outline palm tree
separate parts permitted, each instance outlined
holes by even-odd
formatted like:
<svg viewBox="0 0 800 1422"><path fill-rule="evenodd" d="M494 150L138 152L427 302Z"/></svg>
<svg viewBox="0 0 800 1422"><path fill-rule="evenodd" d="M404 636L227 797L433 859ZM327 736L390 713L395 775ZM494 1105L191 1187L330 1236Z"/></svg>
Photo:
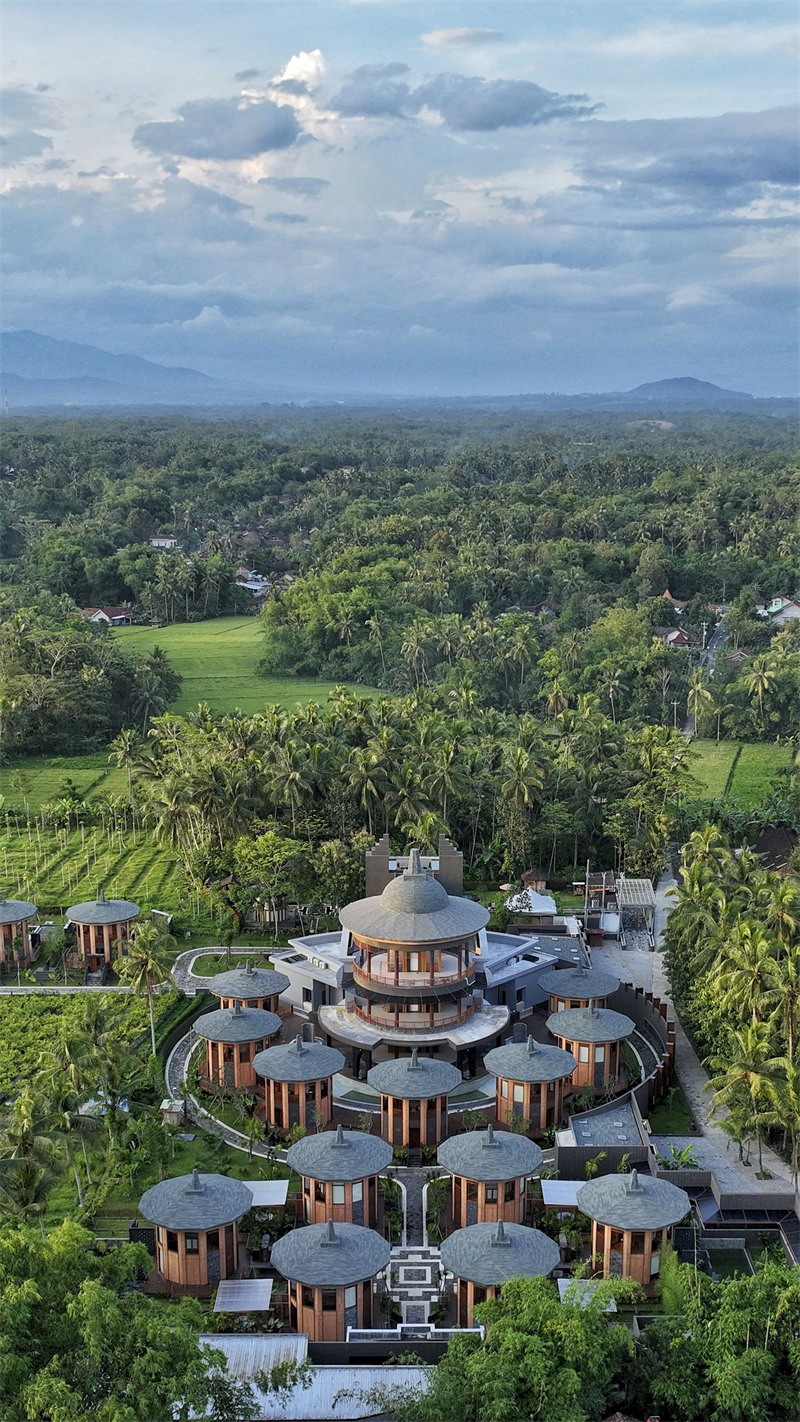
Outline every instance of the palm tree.
<svg viewBox="0 0 800 1422"><path fill-rule="evenodd" d="M380 796L378 777L382 767L382 759L375 749L368 747L355 747L351 750L347 765L347 777L350 788L358 793L358 803L366 815L369 834L373 834L373 809L377 806Z"/></svg>
<svg viewBox="0 0 800 1422"><path fill-rule="evenodd" d="M128 798L131 803L133 799L132 788L132 771L137 768L144 758L147 750L146 743L138 731L132 727L121 730L111 743L111 752L109 757L118 767L126 769L128 782Z"/></svg>
<svg viewBox="0 0 800 1422"><path fill-rule="evenodd" d="M687 710L694 723L694 728L696 733L700 713L703 708L713 704L713 696L706 684L702 668L698 667L693 670L690 678L687 699Z"/></svg>
<svg viewBox="0 0 800 1422"><path fill-rule="evenodd" d="M43 1239L45 1235L44 1217L50 1192L56 1180L56 1173L51 1164L28 1157L0 1158L0 1219L4 1214L25 1223L38 1218Z"/></svg>
<svg viewBox="0 0 800 1422"><path fill-rule="evenodd" d="M753 1022L740 1030L732 1032L730 1053L723 1057L712 1057L709 1063L712 1073L709 1088L714 1090L714 1102L717 1109L735 1104L738 1098L744 1097L748 1103L751 1128L756 1137L759 1165L759 1173L763 1176L762 1135L765 1109L776 1075L772 1054L772 1025L765 1022Z"/></svg>
<svg viewBox="0 0 800 1422"><path fill-rule="evenodd" d="M775 955L773 943L760 929L740 917L724 943L724 948L711 970L711 980L717 992L720 1005L724 1012L730 1012L734 1020L741 1020L748 1015L754 1024L762 1013L766 1015L777 1002L779 995L774 986Z"/></svg>
<svg viewBox="0 0 800 1422"><path fill-rule="evenodd" d="M757 697L759 708L759 718L763 730L764 722L764 697L773 689L776 677L775 672L768 656L759 656L754 659L745 677L746 686L751 698Z"/></svg>
<svg viewBox="0 0 800 1422"><path fill-rule="evenodd" d="M622 679L623 672L618 668L613 671L606 672L601 688L601 694L608 698L611 710L612 722L616 725L616 701L628 689Z"/></svg>
<svg viewBox="0 0 800 1422"><path fill-rule="evenodd" d="M155 1016L154 1011L154 994L156 986L168 978L170 970L167 952L176 946L174 939L153 922L137 927L134 938L128 946L127 956L119 956L116 961L117 972L122 980L128 983L138 996L146 996L149 1010L152 1057L156 1056Z"/></svg>
<svg viewBox="0 0 800 1422"><path fill-rule="evenodd" d="M797 1188L800 1169L800 1063L790 1055L773 1059L768 1065L776 1074L769 1087L769 1095L773 1108L767 1117L768 1123L784 1130L784 1143L788 1134L791 1145L790 1161L793 1185Z"/></svg>

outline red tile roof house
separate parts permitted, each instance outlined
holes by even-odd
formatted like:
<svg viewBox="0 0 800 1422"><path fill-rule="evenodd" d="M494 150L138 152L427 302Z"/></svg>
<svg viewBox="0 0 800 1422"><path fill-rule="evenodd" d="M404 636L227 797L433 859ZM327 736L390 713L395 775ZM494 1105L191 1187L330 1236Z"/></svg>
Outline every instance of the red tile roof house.
<svg viewBox="0 0 800 1422"><path fill-rule="evenodd" d="M696 636L682 628L668 627L659 627L654 630L654 637L669 647L678 648L687 648L699 644Z"/></svg>
<svg viewBox="0 0 800 1422"><path fill-rule="evenodd" d="M82 609L82 615L90 622L96 624L113 625L111 626L130 624L132 620L132 614L127 609L116 607L87 607Z"/></svg>

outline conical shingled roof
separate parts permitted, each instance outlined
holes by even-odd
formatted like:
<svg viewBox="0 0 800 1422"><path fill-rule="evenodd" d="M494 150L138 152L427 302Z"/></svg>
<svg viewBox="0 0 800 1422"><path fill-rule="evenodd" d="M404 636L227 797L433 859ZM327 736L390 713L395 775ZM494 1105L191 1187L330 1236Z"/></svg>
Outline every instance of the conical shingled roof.
<svg viewBox="0 0 800 1422"><path fill-rule="evenodd" d="M411 1056L379 1063L367 1073L367 1082L382 1094L403 1099L427 1099L448 1094L462 1081L461 1072L454 1066L443 1061L419 1055L418 1048L413 1048Z"/></svg>
<svg viewBox="0 0 800 1422"><path fill-rule="evenodd" d="M441 1261L444 1268L458 1278L483 1286L496 1287L517 1276L540 1276L550 1274L560 1259L559 1245L541 1231L501 1220L496 1223L476 1224L456 1231L443 1241L441 1247Z"/></svg>
<svg viewBox="0 0 800 1422"><path fill-rule="evenodd" d="M140 911L139 906L133 902L120 899L107 899L104 890L100 888L96 901L87 901L68 908L65 916L70 922L82 924L106 925L130 921L138 916Z"/></svg>
<svg viewBox="0 0 800 1422"><path fill-rule="evenodd" d="M380 895L353 902L340 911L340 921L345 928L370 941L405 944L447 942L456 939L473 936L486 926L490 915L482 905L462 897L448 895L443 885L422 867L418 850L411 849L408 868L388 884Z"/></svg>
<svg viewBox="0 0 800 1422"><path fill-rule="evenodd" d="M335 1132L329 1131L307 1136L290 1147L286 1155L287 1162L299 1175L316 1180L340 1182L361 1180L380 1173L392 1162L393 1148L384 1140L361 1131L344 1130L340 1124Z"/></svg>
<svg viewBox="0 0 800 1422"><path fill-rule="evenodd" d="M191 1174L162 1181L145 1192L139 1203L139 1210L146 1220L156 1225L178 1231L198 1231L216 1228L237 1220L252 1208L252 1193L245 1183L218 1174L200 1173L195 1169Z"/></svg>
<svg viewBox="0 0 800 1422"><path fill-rule="evenodd" d="M577 1193L578 1208L591 1219L617 1229L633 1231L655 1231L678 1223L691 1209L691 1199L685 1191L669 1182L635 1170L626 1175L612 1174L598 1177L581 1186Z"/></svg>
<svg viewBox="0 0 800 1422"><path fill-rule="evenodd" d="M567 969L551 970L542 974L539 980L541 988L549 994L565 999L577 999L587 1001L591 999L606 998L619 988L621 979L596 967L572 967Z"/></svg>
<svg viewBox="0 0 800 1422"><path fill-rule="evenodd" d="M247 962L244 966L217 974L209 979L206 986L209 992L220 997L238 999L244 1002L276 996L284 992L290 986L290 979L283 973L271 968L253 967Z"/></svg>
<svg viewBox="0 0 800 1422"><path fill-rule="evenodd" d="M625 1015L606 1008L598 1008L590 1001L587 1007L565 1009L552 1014L547 1020L548 1030L555 1036L572 1042L587 1043L609 1043L625 1039L635 1031L635 1023Z"/></svg>
<svg viewBox="0 0 800 1422"><path fill-rule="evenodd" d="M506 1131L496 1131L490 1124L486 1131L471 1131L451 1137L439 1146L437 1154L438 1164L453 1174L472 1181L497 1182L535 1175L543 1163L543 1153L537 1145L525 1137Z"/></svg>
<svg viewBox="0 0 800 1422"><path fill-rule="evenodd" d="M345 1064L344 1055L335 1048L329 1047L320 1041L304 1041L299 1035L290 1043L277 1045L257 1054L252 1061L253 1068L259 1076L278 1082L307 1082L325 1079L342 1070Z"/></svg>
<svg viewBox="0 0 800 1422"><path fill-rule="evenodd" d="M7 900L0 897L0 924L8 924L26 921L34 916L38 912L35 904L26 901L16 900Z"/></svg>
<svg viewBox="0 0 800 1422"><path fill-rule="evenodd" d="M359 1225L329 1221L324 1225L312 1225L292 1230L273 1245L270 1262L286 1279L313 1287L333 1288L346 1287L374 1277L387 1267L390 1257L390 1245L376 1231Z"/></svg>
<svg viewBox="0 0 800 1422"><path fill-rule="evenodd" d="M280 1031L282 1024L280 1016L264 1009L244 1007L237 1001L234 1007L215 1010L201 1016L194 1021L194 1030L197 1036L213 1042L226 1043L245 1043L271 1037Z"/></svg>
<svg viewBox="0 0 800 1422"><path fill-rule="evenodd" d="M575 1071L577 1064L572 1054L554 1045L543 1045L529 1035L526 1042L519 1043L509 1042L486 1053L484 1057L484 1064L487 1070L497 1077L520 1083L545 1083L569 1077Z"/></svg>

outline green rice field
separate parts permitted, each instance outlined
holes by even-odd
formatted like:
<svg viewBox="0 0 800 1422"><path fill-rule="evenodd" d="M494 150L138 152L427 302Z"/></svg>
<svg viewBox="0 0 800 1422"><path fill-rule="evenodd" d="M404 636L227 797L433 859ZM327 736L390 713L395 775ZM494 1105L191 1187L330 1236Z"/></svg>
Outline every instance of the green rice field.
<svg viewBox="0 0 800 1422"><path fill-rule="evenodd" d="M34 810L59 798L65 780L70 779L81 797L88 800L101 796L121 796L127 794L127 775L124 769L119 768L110 763L107 750L94 753L67 757L27 757L0 767L0 794L9 805L28 807Z"/></svg>
<svg viewBox="0 0 800 1422"><path fill-rule="evenodd" d="M767 744L756 744L698 739L692 742L691 772L697 784L695 797L706 799L731 799L746 807L754 806L761 802L769 792L777 772L791 763L792 753L790 746Z"/></svg>
<svg viewBox="0 0 800 1422"><path fill-rule="evenodd" d="M272 704L288 707L311 701L324 701L336 683L308 678L261 676L257 669L262 650L259 618L240 616L208 620L198 623L170 625L162 628L126 627L116 629L114 634L130 650L146 653L156 646L161 647L183 679L181 693L169 710L184 715L200 702L206 702L214 713L228 712L236 708L248 714L259 711ZM372 688L351 685L349 689L368 695L377 694Z"/></svg>

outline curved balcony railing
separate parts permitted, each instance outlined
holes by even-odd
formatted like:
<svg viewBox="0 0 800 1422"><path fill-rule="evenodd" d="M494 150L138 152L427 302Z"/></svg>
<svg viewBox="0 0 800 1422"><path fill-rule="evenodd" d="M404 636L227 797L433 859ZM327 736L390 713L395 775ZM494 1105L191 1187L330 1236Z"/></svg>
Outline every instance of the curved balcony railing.
<svg viewBox="0 0 800 1422"><path fill-rule="evenodd" d="M429 1012L413 1013L384 1013L374 1010L368 1013L356 1003L354 1007L355 1014L366 1022L376 1026L404 1032L430 1032L442 1028L451 1027L469 1018L475 1010L474 1003L467 1008L450 1013L434 1013L432 1022Z"/></svg>
<svg viewBox="0 0 800 1422"><path fill-rule="evenodd" d="M362 965L353 965L354 979L367 987L374 985L408 989L445 986L459 983L470 984L475 978L475 962L466 962L460 971L435 971L432 979L429 971L419 972L410 972L400 970L397 975L387 971L375 971Z"/></svg>

